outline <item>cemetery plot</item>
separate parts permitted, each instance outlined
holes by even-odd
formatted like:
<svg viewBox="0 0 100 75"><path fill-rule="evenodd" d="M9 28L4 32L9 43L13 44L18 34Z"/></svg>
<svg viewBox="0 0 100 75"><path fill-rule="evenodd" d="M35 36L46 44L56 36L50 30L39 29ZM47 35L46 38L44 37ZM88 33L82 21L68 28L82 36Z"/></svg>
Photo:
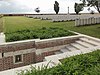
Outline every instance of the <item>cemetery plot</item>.
<svg viewBox="0 0 100 75"><path fill-rule="evenodd" d="M51 27L56 28L61 28L65 30L69 30L81 33L92 36L99 38L100 38L100 33L97 32L100 32L100 25L99 24L97 25L86 26L78 28L79 27L75 27L74 23L76 23L74 21L64 22L55 22L55 23L48 21L44 20L36 19L31 18L14 16L15 17L6 17L2 18L5 20L4 31L4 33L12 33L14 32L27 30L25 31L29 30L28 31L38 30L39 31L38 29L40 29L44 27L47 29ZM18 35L22 35L21 31L19 34L18 32ZM31 36L27 33L28 37L27 38ZM13 35L15 34L11 34Z"/></svg>

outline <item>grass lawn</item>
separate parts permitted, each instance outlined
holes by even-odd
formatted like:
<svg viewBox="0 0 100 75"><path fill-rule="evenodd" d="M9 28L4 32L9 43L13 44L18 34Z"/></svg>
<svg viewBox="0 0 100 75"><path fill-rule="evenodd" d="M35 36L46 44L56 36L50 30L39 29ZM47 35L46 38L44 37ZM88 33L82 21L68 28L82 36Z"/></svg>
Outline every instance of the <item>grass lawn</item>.
<svg viewBox="0 0 100 75"><path fill-rule="evenodd" d="M20 30L30 29L31 30L40 28L44 27L48 27L46 28L51 27L58 27L66 29L75 31L81 33L85 34L99 38L100 38L100 24L96 25L87 26L77 27L74 26L74 21L66 22L55 22L55 23L48 21L37 19L29 18L25 17L21 17L15 16L17 17L13 16L15 17L6 17L2 18L5 20L4 30L5 34L6 32L9 33L10 33Z"/></svg>
<svg viewBox="0 0 100 75"><path fill-rule="evenodd" d="M3 32L3 18L0 18L0 32Z"/></svg>

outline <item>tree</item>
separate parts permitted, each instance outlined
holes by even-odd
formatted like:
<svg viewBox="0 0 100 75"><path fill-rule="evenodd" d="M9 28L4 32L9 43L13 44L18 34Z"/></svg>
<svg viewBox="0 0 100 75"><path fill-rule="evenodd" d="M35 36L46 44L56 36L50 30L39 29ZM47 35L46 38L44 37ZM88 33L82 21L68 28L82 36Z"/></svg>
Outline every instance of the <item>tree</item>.
<svg viewBox="0 0 100 75"><path fill-rule="evenodd" d="M56 13L57 15L59 11L59 3L56 1L55 0L54 9Z"/></svg>
<svg viewBox="0 0 100 75"><path fill-rule="evenodd" d="M100 0L79 0L82 1L86 6L93 7L100 13L100 8L99 4Z"/></svg>
<svg viewBox="0 0 100 75"><path fill-rule="evenodd" d="M83 3L77 4L79 3L75 3L74 7L76 14L80 14L78 13L83 10L84 3L83 5Z"/></svg>
<svg viewBox="0 0 100 75"><path fill-rule="evenodd" d="M39 13L40 11L39 7L38 6L35 10L35 12Z"/></svg>

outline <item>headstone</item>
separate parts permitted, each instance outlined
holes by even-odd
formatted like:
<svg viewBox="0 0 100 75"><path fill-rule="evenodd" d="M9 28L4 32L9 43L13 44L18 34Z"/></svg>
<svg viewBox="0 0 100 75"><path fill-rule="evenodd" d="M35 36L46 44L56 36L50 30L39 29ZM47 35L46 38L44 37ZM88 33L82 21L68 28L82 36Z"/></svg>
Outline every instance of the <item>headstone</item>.
<svg viewBox="0 0 100 75"><path fill-rule="evenodd" d="M77 18L75 21L75 26L79 26L78 23L79 20Z"/></svg>
<svg viewBox="0 0 100 75"><path fill-rule="evenodd" d="M87 25L87 19L84 19L84 25Z"/></svg>
<svg viewBox="0 0 100 75"><path fill-rule="evenodd" d="M91 19L91 24L95 23L93 21L93 16Z"/></svg>
<svg viewBox="0 0 100 75"><path fill-rule="evenodd" d="M86 17L86 25L88 25L88 19Z"/></svg>
<svg viewBox="0 0 100 75"><path fill-rule="evenodd" d="M100 24L100 18L99 16L98 21Z"/></svg>
<svg viewBox="0 0 100 75"><path fill-rule="evenodd" d="M91 23L91 18L89 18L88 21L88 25L92 24Z"/></svg>
<svg viewBox="0 0 100 75"><path fill-rule="evenodd" d="M86 20L82 19L82 25L85 25L84 21Z"/></svg>
<svg viewBox="0 0 100 75"><path fill-rule="evenodd" d="M93 18L95 19L95 24L97 24L97 18Z"/></svg>
<svg viewBox="0 0 100 75"><path fill-rule="evenodd" d="M80 21L80 25L84 24L83 23L81 18Z"/></svg>
<svg viewBox="0 0 100 75"><path fill-rule="evenodd" d="M96 18L97 25L99 22L99 18Z"/></svg>

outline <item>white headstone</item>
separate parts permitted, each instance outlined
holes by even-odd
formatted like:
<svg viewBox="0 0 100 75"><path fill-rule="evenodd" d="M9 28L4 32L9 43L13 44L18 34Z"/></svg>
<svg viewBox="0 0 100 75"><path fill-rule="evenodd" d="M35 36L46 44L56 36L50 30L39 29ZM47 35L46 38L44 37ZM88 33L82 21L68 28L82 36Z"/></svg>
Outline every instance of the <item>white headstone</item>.
<svg viewBox="0 0 100 75"><path fill-rule="evenodd" d="M88 19L86 17L86 25L88 25Z"/></svg>
<svg viewBox="0 0 100 75"><path fill-rule="evenodd" d="M88 19L88 24L91 24L91 18Z"/></svg>
<svg viewBox="0 0 100 75"><path fill-rule="evenodd" d="M95 18L95 24L97 24L97 18Z"/></svg>

